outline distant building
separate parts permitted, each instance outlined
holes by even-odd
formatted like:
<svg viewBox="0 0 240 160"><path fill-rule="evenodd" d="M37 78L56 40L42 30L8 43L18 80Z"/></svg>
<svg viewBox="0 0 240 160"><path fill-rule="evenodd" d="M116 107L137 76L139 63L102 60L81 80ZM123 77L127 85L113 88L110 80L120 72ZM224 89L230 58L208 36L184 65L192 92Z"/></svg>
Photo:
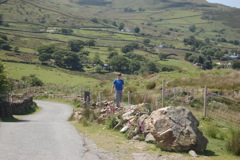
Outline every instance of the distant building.
<svg viewBox="0 0 240 160"><path fill-rule="evenodd" d="M122 29L121 32L125 32L129 33L133 30L126 28L128 29Z"/></svg>
<svg viewBox="0 0 240 160"><path fill-rule="evenodd" d="M52 29L46 30L47 33L52 33L50 34L55 33L56 33L56 30Z"/></svg>
<svg viewBox="0 0 240 160"><path fill-rule="evenodd" d="M239 55L235 53L234 53L230 56L228 57L231 59L240 59Z"/></svg>
<svg viewBox="0 0 240 160"><path fill-rule="evenodd" d="M104 64L103 69L109 71L110 70L110 66L108 64Z"/></svg>

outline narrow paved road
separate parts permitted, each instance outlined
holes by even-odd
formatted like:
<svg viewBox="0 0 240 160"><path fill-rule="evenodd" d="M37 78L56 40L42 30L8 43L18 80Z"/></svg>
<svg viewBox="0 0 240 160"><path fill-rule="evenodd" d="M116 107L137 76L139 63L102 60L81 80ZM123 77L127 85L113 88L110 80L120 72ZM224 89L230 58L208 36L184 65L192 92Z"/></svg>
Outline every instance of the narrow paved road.
<svg viewBox="0 0 240 160"><path fill-rule="evenodd" d="M27 116L23 116L23 120L18 122L0 122L0 160L93 160L108 159L101 153L90 149L84 137L79 134L72 125L67 122L68 117L72 114L72 108L68 105L57 103L42 101L36 101L37 104L42 108L41 111L35 114Z"/></svg>

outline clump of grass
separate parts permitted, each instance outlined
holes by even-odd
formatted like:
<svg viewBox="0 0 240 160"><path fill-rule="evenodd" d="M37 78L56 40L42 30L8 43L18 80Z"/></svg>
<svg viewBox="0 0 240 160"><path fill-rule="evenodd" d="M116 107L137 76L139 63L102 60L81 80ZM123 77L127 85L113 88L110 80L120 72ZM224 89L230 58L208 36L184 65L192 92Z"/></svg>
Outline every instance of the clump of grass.
<svg viewBox="0 0 240 160"><path fill-rule="evenodd" d="M116 117L109 117L111 118L107 119L105 125L106 125L108 129L113 129L118 123L118 122Z"/></svg>
<svg viewBox="0 0 240 160"><path fill-rule="evenodd" d="M211 137L212 138L217 139L217 135L219 131L219 130L216 126L212 125L208 125L210 126L207 126L206 131L207 136Z"/></svg>
<svg viewBox="0 0 240 160"><path fill-rule="evenodd" d="M80 99L75 98L72 102L75 107L77 108L81 107L81 103Z"/></svg>
<svg viewBox="0 0 240 160"><path fill-rule="evenodd" d="M83 113L83 115L81 119L78 121L84 125L82 126L89 126L91 123L92 122L96 119L96 115L95 114L93 110L92 112L92 110L88 108L84 108L82 115Z"/></svg>
<svg viewBox="0 0 240 160"><path fill-rule="evenodd" d="M126 93L130 92L131 93L137 92L137 88L135 86L131 85L130 85L125 88L124 89Z"/></svg>
<svg viewBox="0 0 240 160"><path fill-rule="evenodd" d="M199 99L192 99L191 101L190 99L189 106L197 109L198 109L202 107L203 106L203 102Z"/></svg>
<svg viewBox="0 0 240 160"><path fill-rule="evenodd" d="M230 129L230 132L231 134L227 141L227 147L226 145L227 150L235 155L240 156L240 129L232 129L234 128Z"/></svg>
<svg viewBox="0 0 240 160"><path fill-rule="evenodd" d="M78 122L82 123L83 126L86 127L90 126L90 123L88 122L89 121L84 118L83 118Z"/></svg>
<svg viewBox="0 0 240 160"><path fill-rule="evenodd" d="M154 89L156 86L156 82L154 81L150 82L147 84L147 89L150 90Z"/></svg>

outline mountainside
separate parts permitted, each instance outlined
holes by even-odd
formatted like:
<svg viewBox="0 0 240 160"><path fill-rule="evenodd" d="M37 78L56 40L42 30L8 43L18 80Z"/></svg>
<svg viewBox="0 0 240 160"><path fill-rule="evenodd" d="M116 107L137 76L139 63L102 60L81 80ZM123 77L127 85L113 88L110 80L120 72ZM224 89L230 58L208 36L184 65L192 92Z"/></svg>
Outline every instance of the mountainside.
<svg viewBox="0 0 240 160"><path fill-rule="evenodd" d="M130 74L149 74L170 71L181 71L187 65L181 60L185 60L192 63L200 64L203 69L213 69L215 62L228 60L231 55L237 55L240 51L239 40L240 34L238 9L233 9L225 6L212 4L208 3L204 0L199 1L181 0L74 0L50 0L46 1L42 0L7 0L0 3L0 19L1 49L0 54L2 60L33 64L45 64L71 70L86 71L95 72L94 66L99 65L104 69L104 64L108 64L112 65L112 70L124 72ZM39 49L47 45L53 45L51 53L43 49L41 53ZM116 61L122 58L126 61L123 65ZM78 49L72 48L74 43L80 45ZM200 67L191 66L194 70ZM179 64L172 61L178 60ZM115 56L115 60L111 58Z"/></svg>

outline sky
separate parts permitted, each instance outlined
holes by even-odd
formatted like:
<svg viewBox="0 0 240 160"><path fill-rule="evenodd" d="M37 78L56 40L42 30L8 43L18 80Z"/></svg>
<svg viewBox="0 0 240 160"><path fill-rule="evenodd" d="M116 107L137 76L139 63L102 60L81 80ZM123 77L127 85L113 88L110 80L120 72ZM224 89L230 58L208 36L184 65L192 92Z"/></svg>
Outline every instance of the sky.
<svg viewBox="0 0 240 160"><path fill-rule="evenodd" d="M240 0L207 0L208 2L213 3L218 3L233 7L240 8Z"/></svg>

